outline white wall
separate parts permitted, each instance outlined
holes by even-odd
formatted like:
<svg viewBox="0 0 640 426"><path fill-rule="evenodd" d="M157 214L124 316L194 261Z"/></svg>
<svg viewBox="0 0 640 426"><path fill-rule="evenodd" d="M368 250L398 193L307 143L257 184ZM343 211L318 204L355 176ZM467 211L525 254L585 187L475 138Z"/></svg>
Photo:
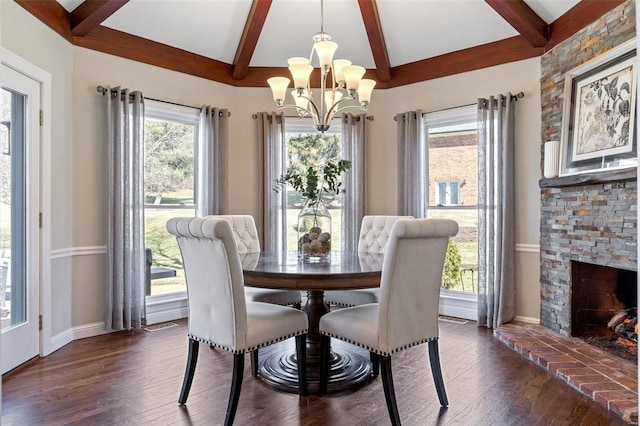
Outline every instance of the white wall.
<svg viewBox="0 0 640 426"><path fill-rule="evenodd" d="M257 196L259 188L256 126L252 113L274 110L269 88L237 88L70 45L13 2L2 1L2 40L5 47L52 74L53 96L52 177L52 233L55 258L52 263L53 334L93 327L98 330L104 316L103 304L106 272L105 259L107 204L107 157L104 139L104 99L96 91L96 85L122 86L141 91L148 97L195 106L206 104L230 109L232 115L230 121L229 213L261 214ZM396 207L396 124L393 117L396 113L414 109L429 111L475 103L476 98L501 93L523 91L526 96L517 103L517 239L520 249L518 253L518 316L535 318L539 316L538 254L526 252L522 248L535 250L539 242L539 192L537 184L540 177L540 69L538 58L392 89L375 91L370 109L376 120L370 122L368 147L367 214L393 214Z"/></svg>

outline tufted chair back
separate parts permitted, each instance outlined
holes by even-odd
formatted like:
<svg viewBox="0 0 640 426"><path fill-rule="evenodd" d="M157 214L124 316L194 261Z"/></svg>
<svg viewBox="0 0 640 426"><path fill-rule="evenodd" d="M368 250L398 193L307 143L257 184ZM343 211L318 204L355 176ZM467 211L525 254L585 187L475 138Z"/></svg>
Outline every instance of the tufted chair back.
<svg viewBox="0 0 640 426"><path fill-rule="evenodd" d="M362 221L358 243L358 252L380 253L384 253L390 234L393 225L399 218L414 218L411 216L394 216L371 215L364 216Z"/></svg>
<svg viewBox="0 0 640 426"><path fill-rule="evenodd" d="M233 233L239 254L250 253L259 253L261 249L257 230L253 216L249 215L220 215L212 217L218 217L227 220L231 223Z"/></svg>
<svg viewBox="0 0 640 426"><path fill-rule="evenodd" d="M191 218L174 218L169 220L166 225L168 232L175 235L182 255L187 286L189 314L189 338L236 352L241 352L246 349L247 321L247 313L244 292L244 280L237 248L230 221L212 216Z"/></svg>
<svg viewBox="0 0 640 426"><path fill-rule="evenodd" d="M455 221L447 219L399 219L392 228L383 264L379 300L378 323L379 352L383 354L390 354L401 349L438 338L438 314L439 296L444 263L449 237L456 235L458 231L458 225Z"/></svg>

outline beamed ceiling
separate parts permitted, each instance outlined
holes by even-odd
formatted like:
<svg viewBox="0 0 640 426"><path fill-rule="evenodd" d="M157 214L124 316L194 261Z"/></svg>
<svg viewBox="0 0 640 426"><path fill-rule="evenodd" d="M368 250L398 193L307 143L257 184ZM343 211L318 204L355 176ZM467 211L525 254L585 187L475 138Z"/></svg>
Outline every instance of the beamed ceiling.
<svg viewBox="0 0 640 426"><path fill-rule="evenodd" d="M310 57L313 35L320 31L320 0L14 0L71 43L75 45L239 87L267 87L266 79L275 75L287 76L286 61L291 56ZM376 88L390 88L538 56L625 1L618 0L324 0L324 29L339 46L335 58L349 59L367 69L366 77L378 81Z"/></svg>

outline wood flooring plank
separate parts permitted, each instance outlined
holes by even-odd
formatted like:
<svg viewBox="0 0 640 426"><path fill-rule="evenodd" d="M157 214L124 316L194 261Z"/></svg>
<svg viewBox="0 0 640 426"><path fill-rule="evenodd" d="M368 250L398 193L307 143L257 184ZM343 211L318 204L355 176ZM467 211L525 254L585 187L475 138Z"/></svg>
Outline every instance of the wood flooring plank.
<svg viewBox="0 0 640 426"><path fill-rule="evenodd" d="M153 332L140 331L115 333L74 341L47 357L39 360L3 378L1 425L57 425L70 424L98 426L107 425L214 425L223 424L231 379L232 355L225 351L202 347L190 395L185 407L177 404L187 356L186 320L180 320L178 326ZM474 322L463 324L440 322L440 354L445 385L450 404L446 410L440 408L432 377L426 344L400 352L393 357L393 371L400 415L404 425L537 425L558 424L620 425L621 420L522 357L494 338L490 330L476 327ZM322 397L314 395L306 397L276 391L250 375L248 358L235 425L313 426L334 425L388 425L389 421L380 378L358 389Z"/></svg>

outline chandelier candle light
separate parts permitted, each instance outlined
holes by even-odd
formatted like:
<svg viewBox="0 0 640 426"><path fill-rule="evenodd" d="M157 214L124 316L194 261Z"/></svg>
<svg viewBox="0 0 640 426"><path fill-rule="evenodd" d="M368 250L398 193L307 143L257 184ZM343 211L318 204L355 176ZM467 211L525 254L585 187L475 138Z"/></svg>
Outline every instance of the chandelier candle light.
<svg viewBox="0 0 640 426"><path fill-rule="evenodd" d="M331 41L331 36L323 31L323 0L321 0L321 30L313 37L314 43L309 59L302 57L293 57L288 60L288 68L291 73L294 83L294 89L291 93L295 104L284 104L290 79L285 77L271 77L267 81L272 91L274 100L279 109L295 108L300 118L311 117L318 132L325 132L330 128L332 119L336 114L348 109L358 109L366 112L376 81L369 79L362 79L366 70L362 66L352 65L351 61L344 59L333 59L334 54L338 47L337 43ZM314 50L317 54L321 75L321 85L319 95L319 102L315 101L310 85L310 76L314 68L311 64ZM348 100L359 101L358 105L349 104L341 107L338 105ZM327 80L331 72L331 85L327 88Z"/></svg>

